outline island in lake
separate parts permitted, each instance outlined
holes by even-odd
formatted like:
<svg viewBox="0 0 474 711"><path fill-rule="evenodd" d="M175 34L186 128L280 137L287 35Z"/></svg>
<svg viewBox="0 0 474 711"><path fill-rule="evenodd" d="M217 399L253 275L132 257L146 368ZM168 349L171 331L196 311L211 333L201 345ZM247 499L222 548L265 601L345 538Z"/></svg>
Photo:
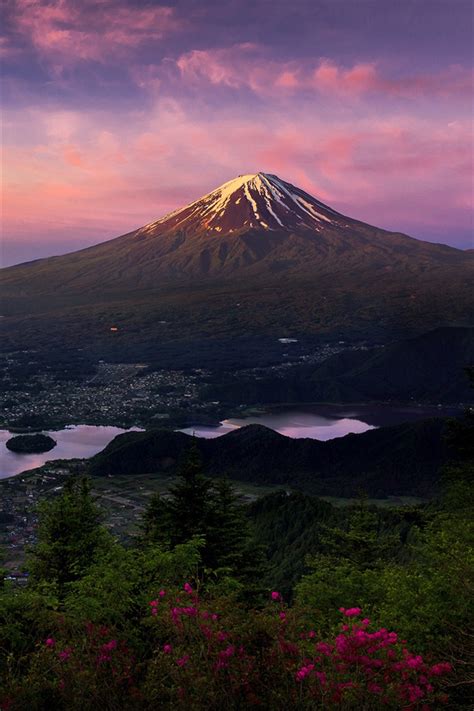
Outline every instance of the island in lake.
<svg viewBox="0 0 474 711"><path fill-rule="evenodd" d="M6 447L12 452L25 454L36 453L40 453L49 451L55 447L57 443L54 439L47 435L41 434L35 434L33 435L22 435L14 436L6 442Z"/></svg>

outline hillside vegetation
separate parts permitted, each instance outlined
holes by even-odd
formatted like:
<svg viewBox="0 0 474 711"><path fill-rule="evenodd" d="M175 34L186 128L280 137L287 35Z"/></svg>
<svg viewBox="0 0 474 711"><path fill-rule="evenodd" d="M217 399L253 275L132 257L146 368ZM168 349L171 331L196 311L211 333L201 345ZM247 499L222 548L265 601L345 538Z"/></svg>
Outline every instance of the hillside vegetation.
<svg viewBox="0 0 474 711"><path fill-rule="evenodd" d="M453 461L444 469L442 495L427 506L383 510L372 508L362 499L343 509L302 494L276 493L243 507L224 478L208 478L196 444L188 450L178 481L166 495L154 495L141 519L140 534L127 548L112 538L103 524L99 503L93 500L87 480L71 478L63 491L39 507L38 539L28 558L29 584L24 588L0 586L0 707L6 711L63 711L181 709L221 711L252 708L339 711L467 709L472 708L473 638L471 603L474 587L474 569L472 412L462 420L451 424L448 433Z"/></svg>
<svg viewBox="0 0 474 711"><path fill-rule="evenodd" d="M209 476L220 476L224 474L232 478L259 484L288 486L313 494L353 497L362 489L371 497L382 498L395 495L429 496L437 491L440 469L447 458L447 448L443 438L446 422L442 418L425 420L377 429L324 442L312 439L292 439L260 425L249 425L214 439L195 438L194 442ZM146 432L132 432L119 435L100 453L91 459L89 471L92 476L129 475L144 473L174 473L193 440L190 435L166 430L151 430Z"/></svg>

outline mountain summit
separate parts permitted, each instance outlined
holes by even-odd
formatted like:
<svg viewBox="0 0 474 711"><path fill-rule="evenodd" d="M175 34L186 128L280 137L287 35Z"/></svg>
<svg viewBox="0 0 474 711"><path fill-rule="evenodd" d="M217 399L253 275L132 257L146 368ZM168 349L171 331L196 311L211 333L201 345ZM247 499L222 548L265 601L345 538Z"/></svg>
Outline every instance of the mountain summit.
<svg viewBox="0 0 474 711"><path fill-rule="evenodd" d="M187 206L171 213L139 230L138 234L160 233L177 229L198 232L205 231L212 235L246 231L252 228L263 230L274 230L291 232L300 229L320 230L325 224L343 223L344 217L300 189L274 175L261 173L242 175L225 183L208 194Z"/></svg>
<svg viewBox="0 0 474 711"><path fill-rule="evenodd" d="M152 289L200 281L256 279L261 283L278 278L292 281L338 274L338 278L344 278L349 288L357 274L357 280L387 278L389 273L403 272L403 276L449 269L461 269L469 256L451 247L419 241L400 233L389 232L342 215L302 190L272 174L257 173L242 175L227 182L194 202L132 232L104 243L63 256L45 259L3 270L3 281L7 288L25 294L94 292L108 290Z"/></svg>
<svg viewBox="0 0 474 711"><path fill-rule="evenodd" d="M142 357L148 346L153 351L163 340L194 344L208 338L234 339L237 335L351 333L387 338L417 333L441 326L469 324L472 320L474 255L443 245L420 241L398 232L389 232L343 215L298 188L270 173L241 174L194 202L121 237L73 253L2 269L0 295L5 318L1 322L7 347L13 350L31 342L55 343L76 342L77 330L91 342L98 338L100 354L109 346L110 326L125 350L123 357Z"/></svg>

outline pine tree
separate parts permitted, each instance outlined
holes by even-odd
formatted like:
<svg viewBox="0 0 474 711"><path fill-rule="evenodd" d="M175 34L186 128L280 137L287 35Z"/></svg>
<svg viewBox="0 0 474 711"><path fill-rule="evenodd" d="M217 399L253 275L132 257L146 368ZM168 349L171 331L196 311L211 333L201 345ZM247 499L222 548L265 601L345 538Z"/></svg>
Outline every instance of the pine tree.
<svg viewBox="0 0 474 711"><path fill-rule="evenodd" d="M95 554L110 543L109 533L101 526L102 514L91 494L90 483L87 479L70 479L61 495L54 499L43 502L38 507L39 516L37 538L37 543L29 552L28 567L32 583L47 582L57 584L59 592L63 590L65 585L80 578L92 563Z"/></svg>
<svg viewBox="0 0 474 711"><path fill-rule="evenodd" d="M209 570L228 569L234 576L249 579L255 575L261 575L261 569L258 574L255 569L263 566L263 555L260 547L252 541L249 523L244 509L229 482L224 479L212 480L204 476L202 462L197 447L193 446L182 466L178 483L171 487L168 496L154 496L144 515L144 542L158 542L172 547L184 543L197 536L204 538L204 545L201 552L203 568Z"/></svg>
<svg viewBox="0 0 474 711"><path fill-rule="evenodd" d="M322 543L325 554L341 560L346 560L362 569L369 569L374 567L399 545L399 536L392 534L381 535L379 514L370 509L365 498L361 497L357 503L351 508L348 518L347 527L326 527L322 536Z"/></svg>

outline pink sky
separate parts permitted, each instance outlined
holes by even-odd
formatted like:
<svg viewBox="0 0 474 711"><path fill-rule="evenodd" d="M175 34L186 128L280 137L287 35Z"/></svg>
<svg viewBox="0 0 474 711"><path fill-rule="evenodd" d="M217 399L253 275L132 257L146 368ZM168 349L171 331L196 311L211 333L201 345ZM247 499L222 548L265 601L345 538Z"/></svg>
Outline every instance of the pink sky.
<svg viewBox="0 0 474 711"><path fill-rule="evenodd" d="M325 0L299 3L304 26L289 18L285 26L285 9L276 1L274 17L267 19L264 0L249 5L249 16L229 16L213 2L162 5L105 0L94 2L11 0L6 4L6 33L1 43L5 89L3 223L5 264L73 250L132 230L196 198L237 174L261 171L275 173L349 215L382 227L403 231L421 238L469 248L472 232L472 119L470 107L472 72L462 27L469 4L455 2L450 16L430 11L428 3L393 2L391 29L412 23L412 38L392 32L371 1L356 3L372 17L370 28L354 16L352 27L331 13ZM451 47L439 40L440 27L450 22L462 38ZM384 35L373 42L373 30L378 21ZM355 4L341 0L349 12ZM258 21L267 31L258 33Z"/></svg>

